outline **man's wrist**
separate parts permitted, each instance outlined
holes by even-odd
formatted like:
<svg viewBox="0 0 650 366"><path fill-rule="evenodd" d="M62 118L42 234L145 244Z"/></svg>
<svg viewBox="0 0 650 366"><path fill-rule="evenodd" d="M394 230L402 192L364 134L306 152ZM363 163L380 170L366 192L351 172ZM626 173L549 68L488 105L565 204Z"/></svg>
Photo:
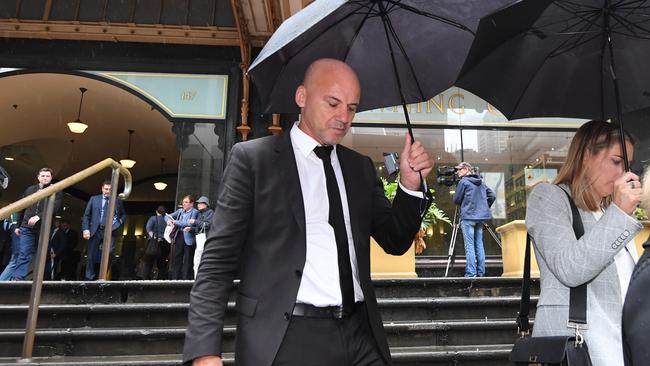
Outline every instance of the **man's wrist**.
<svg viewBox="0 0 650 366"><path fill-rule="evenodd" d="M424 197L424 196L423 192L419 191L412 190L407 188L400 182L398 182L399 188L406 193L412 196L417 197L423 199Z"/></svg>

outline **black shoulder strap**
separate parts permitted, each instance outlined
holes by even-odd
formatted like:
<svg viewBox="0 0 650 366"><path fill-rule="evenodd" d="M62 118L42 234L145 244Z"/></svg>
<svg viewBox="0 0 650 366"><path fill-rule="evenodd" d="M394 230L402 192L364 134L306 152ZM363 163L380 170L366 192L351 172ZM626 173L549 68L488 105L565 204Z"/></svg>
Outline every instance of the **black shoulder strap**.
<svg viewBox="0 0 650 366"><path fill-rule="evenodd" d="M531 237L527 233L526 243L524 265L524 270L522 282L522 292L520 306L520 310L516 321L520 332L528 332L530 329L529 317L530 299L530 285L531 287L530 275ZM586 324L587 285L586 283L570 289L569 322L581 324ZM576 239L580 239L584 234L584 226L579 212L571 196L562 188L569 201L572 212L572 219L573 227Z"/></svg>
<svg viewBox="0 0 650 366"><path fill-rule="evenodd" d="M569 322L580 324L586 324L587 322L586 316L587 298L587 284L585 283L577 287L571 288L570 293L569 318ZM563 188L563 191L566 195L571 206L573 218L573 227L576 239L580 239L584 234L584 229L581 217L577 208L571 196Z"/></svg>

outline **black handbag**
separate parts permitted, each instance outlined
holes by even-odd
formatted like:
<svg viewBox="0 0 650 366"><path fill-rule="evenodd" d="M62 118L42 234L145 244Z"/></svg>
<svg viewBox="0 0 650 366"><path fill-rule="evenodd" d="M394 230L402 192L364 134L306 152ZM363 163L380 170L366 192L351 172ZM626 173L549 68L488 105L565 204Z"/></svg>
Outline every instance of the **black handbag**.
<svg viewBox="0 0 650 366"><path fill-rule="evenodd" d="M524 267L524 273L522 283L522 293L520 309L517 319L518 330L521 336L515 343L510 355L510 360L519 366L529 365L542 366L592 366L587 345L584 341L580 330L587 329L586 308L587 300L587 284L570 289L569 319L567 326L575 330L575 334L571 336L559 336L531 337L530 332L529 314L530 300L530 259L531 237L527 234ZM568 198L571 206L573 219L573 227L575 234L578 239L584 234L584 229L579 212L568 192L564 191Z"/></svg>
<svg viewBox="0 0 650 366"><path fill-rule="evenodd" d="M153 258L158 256L160 251L159 246L158 240L157 239L152 237L148 239L146 248L143 256L146 258Z"/></svg>
<svg viewBox="0 0 650 366"><path fill-rule="evenodd" d="M155 231L154 235L149 238L147 242L143 256L144 258L149 259L157 257L160 253L160 243L161 239L157 237L159 230L159 224L157 218L156 220L155 227Z"/></svg>

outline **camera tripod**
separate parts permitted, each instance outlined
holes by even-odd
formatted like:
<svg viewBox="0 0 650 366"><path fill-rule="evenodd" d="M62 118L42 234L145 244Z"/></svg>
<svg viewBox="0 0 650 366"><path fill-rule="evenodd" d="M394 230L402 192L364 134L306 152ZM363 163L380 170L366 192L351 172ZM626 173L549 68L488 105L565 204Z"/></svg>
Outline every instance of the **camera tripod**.
<svg viewBox="0 0 650 366"><path fill-rule="evenodd" d="M452 225L452 231L448 253L447 258L447 263L444 277L448 277L449 271L454 266L456 254L455 253L455 247L459 229L460 223L459 207L457 205L455 208L453 220ZM500 240L499 240L498 236L490 226L485 222L483 222L483 226L490 234L501 249L502 245Z"/></svg>

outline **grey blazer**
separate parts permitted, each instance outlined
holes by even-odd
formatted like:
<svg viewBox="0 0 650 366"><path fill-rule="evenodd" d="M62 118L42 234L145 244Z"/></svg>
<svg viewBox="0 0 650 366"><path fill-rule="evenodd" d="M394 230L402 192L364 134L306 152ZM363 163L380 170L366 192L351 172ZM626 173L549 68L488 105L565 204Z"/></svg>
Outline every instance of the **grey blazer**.
<svg viewBox="0 0 650 366"><path fill-rule="evenodd" d="M583 332L594 366L610 366L623 365L621 335L622 300L619 280L614 257L643 227L637 220L625 213L614 204L610 205L598 222L590 211L579 210L586 233L580 240L576 240L572 225L572 216L569 201L559 186L550 184L539 184L532 191L528 199L526 218L527 229L533 239L536 256L539 267L541 292L537 307L533 332L533 336L569 335L573 332L567 327L569 295L569 288L588 283L587 296L587 320L589 329ZM569 191L568 186L561 186Z"/></svg>

